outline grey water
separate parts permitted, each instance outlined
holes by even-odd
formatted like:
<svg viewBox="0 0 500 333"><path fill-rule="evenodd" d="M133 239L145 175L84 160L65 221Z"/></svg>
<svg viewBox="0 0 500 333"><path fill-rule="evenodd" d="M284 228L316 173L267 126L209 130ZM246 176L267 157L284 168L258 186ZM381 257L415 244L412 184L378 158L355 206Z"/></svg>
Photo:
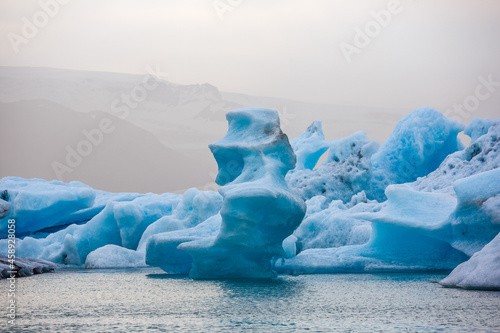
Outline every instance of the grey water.
<svg viewBox="0 0 500 333"><path fill-rule="evenodd" d="M443 278L445 274L348 274L324 275L281 276L273 280L264 281L248 280L196 281L185 277L168 275L157 269L123 270L62 270L16 280L16 326L7 326L6 293L2 293L3 322L0 331L25 332L272 332L500 332L500 292L476 291L443 288L435 282ZM5 292L8 287L7 280L1 280L0 286Z"/></svg>

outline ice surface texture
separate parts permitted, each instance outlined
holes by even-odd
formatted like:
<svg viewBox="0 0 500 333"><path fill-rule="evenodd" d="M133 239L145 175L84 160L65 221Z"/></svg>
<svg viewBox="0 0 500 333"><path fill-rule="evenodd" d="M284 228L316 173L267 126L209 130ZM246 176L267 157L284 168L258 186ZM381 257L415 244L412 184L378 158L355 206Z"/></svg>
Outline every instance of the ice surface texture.
<svg viewBox="0 0 500 333"><path fill-rule="evenodd" d="M418 109L401 121L393 134L381 147L360 131L346 138L330 142L325 141L320 122L315 122L291 144L297 155L297 162L286 137L280 130L277 112L260 109L242 109L228 115L229 127L227 135L210 147L219 166L217 182L222 185L220 193L190 189L182 195L168 194L106 193L77 182L68 183L11 177L0 179L0 238L5 238L8 218L16 218L16 254L64 264L84 265L89 268L157 266L169 273L186 274L199 278L244 277L273 277L272 269L284 273L301 273L369 271L412 271L454 268L471 257L470 262L451 277L468 276L449 284L466 287L493 285L475 278L480 275L491 281L500 281L495 264L498 257L478 255L482 249L491 254L492 239L500 232L500 120L474 119L463 132L471 137L471 144L462 150L456 134L463 126L445 118L434 109ZM8 240L0 239L0 253L6 254ZM316 168L319 157L328 149L328 159ZM299 196L307 200L307 212L300 226L305 207Z"/></svg>
<svg viewBox="0 0 500 333"><path fill-rule="evenodd" d="M495 238L480 251L474 254L468 261L461 264L452 271L448 277L440 281L440 284L447 287L457 287L467 289L477 289L500 290L500 233Z"/></svg>
<svg viewBox="0 0 500 333"><path fill-rule="evenodd" d="M369 199L375 199L381 202L386 199L384 191L388 185L410 182L435 170L445 158L449 154L463 148L456 135L463 130L463 125L447 118L434 109L428 107L415 110L399 122L391 135L380 147L377 142L369 140L364 132L357 132L346 138L330 142L325 141L320 122L315 122L298 138L293 140L292 144L302 162L286 176L287 181L291 187L298 191L304 199L309 199L317 195L325 196L329 200L341 200L345 203L349 202L352 196L364 190ZM314 170L313 169L325 147L329 148L328 159Z"/></svg>
<svg viewBox="0 0 500 333"><path fill-rule="evenodd" d="M499 157L500 120L483 120L475 119L466 129L473 139L469 146L448 156L436 170L412 183L388 186L385 191L388 200L378 205L358 204L347 210L333 200L326 209L318 197L308 201L308 209L314 210L304 221L294 234L297 238L297 256L275 261L275 268L282 273L306 273L352 271L391 271L451 269L481 249L497 235L500 230L500 180ZM362 220L370 221L373 229L369 241L363 244L349 246L350 230L362 224ZM342 234L343 230L347 230L341 238L345 244L335 241L335 235ZM299 252L301 245L305 251Z"/></svg>
<svg viewBox="0 0 500 333"><path fill-rule="evenodd" d="M61 211L68 215L75 212L92 206L96 195L96 191L84 184L77 182L72 182L68 184L58 181L47 182L43 180L26 180L16 177L7 177L0 180L0 189L2 189L0 196L0 235L5 236L7 233L7 223L9 219L15 217L16 221L16 236L22 236L27 235L45 228L54 226L61 223Z"/></svg>
<svg viewBox="0 0 500 333"><path fill-rule="evenodd" d="M304 202L290 191L285 181L285 174L295 167L296 158L285 134L281 131L277 111L264 109L245 108L232 111L226 115L229 126L227 134L221 140L209 146L218 164L219 172L216 180L219 185L224 185L219 190L223 198L220 214L222 219L220 230L216 237L197 240L181 244L178 249L186 251L193 257L193 265L189 275L194 278L210 279L217 278L269 278L275 276L270 263L271 257L282 257L284 253L282 246L283 240L293 232L303 219L306 207Z"/></svg>

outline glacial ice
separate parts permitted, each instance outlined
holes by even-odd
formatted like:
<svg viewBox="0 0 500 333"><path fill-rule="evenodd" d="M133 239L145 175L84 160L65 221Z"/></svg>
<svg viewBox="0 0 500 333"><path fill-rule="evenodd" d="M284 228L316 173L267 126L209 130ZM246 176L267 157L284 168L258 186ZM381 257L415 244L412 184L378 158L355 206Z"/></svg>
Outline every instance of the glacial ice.
<svg viewBox="0 0 500 333"><path fill-rule="evenodd" d="M387 201L373 207L374 211L357 212L349 215L351 219L366 220L371 222L373 228L369 242L360 245L335 247L336 244L326 244L316 243L315 247L306 249L295 257L277 260L274 267L280 273L305 273L326 272L390 270L388 271L451 269L478 251L495 237L500 230L499 220L500 210L500 171L498 164L499 120L488 121L474 120L465 130L475 138L468 147L448 156L436 170L412 183L401 185L390 185L385 190ZM450 169L450 160L458 166L456 171L446 172ZM310 228L305 234L310 237L315 234L317 228ZM309 217L307 216L296 232L307 226ZM315 214L327 214L328 208ZM320 223L325 223L325 219L320 219ZM335 218L336 224L341 219Z"/></svg>
<svg viewBox="0 0 500 333"><path fill-rule="evenodd" d="M49 234L43 238L26 237L16 240L16 256L31 257L48 260L57 263L76 265L84 265L87 255L91 252L106 245L111 244L122 246L135 250L138 245L141 236L147 226L161 217L170 214L179 201L179 195L170 193L159 195L149 193L138 197L130 201L109 201L103 209L89 221L81 225L73 224L62 230ZM0 249L7 249L7 240L3 238L0 242ZM55 199L41 196L37 200L46 200L50 202Z"/></svg>
<svg viewBox="0 0 500 333"><path fill-rule="evenodd" d="M390 184L400 184L414 181L418 178L426 175L435 170L448 155L464 147L456 135L465 128L462 124L449 119L433 108L425 107L414 111L399 121L391 136L383 143L378 151L372 156L373 178L371 185L371 197L380 201L385 200L384 190Z"/></svg>
<svg viewBox="0 0 500 333"><path fill-rule="evenodd" d="M345 205L339 200L332 201L327 208L321 209L316 208L325 198L321 196L314 197L306 202L307 206L307 211L306 216L303 221L293 234L296 240L296 248L297 252L313 248L327 248L363 244L369 240L372 228L370 222L361 218L354 217L354 214L358 212L375 211L379 209L378 202L368 200L362 191L358 196L353 197L353 201Z"/></svg>
<svg viewBox="0 0 500 333"><path fill-rule="evenodd" d="M329 150L328 159L315 169L298 167L288 173L286 177L288 184L306 200L318 195L323 195L329 200L341 200L345 203L349 202L351 197L359 192L364 191L369 199L374 199L380 202L386 200L384 190L388 185L411 182L422 176L426 175L437 168L447 155L463 148L461 143L457 137L458 133L463 130L463 125L448 119L434 109L426 107L415 110L400 121L391 135L380 147L377 142L369 140L364 132L357 132L346 138L328 142L324 140L324 136L321 130L321 123L315 122L296 140L294 148L300 151L301 160L307 161L309 152L311 158L310 165L317 161L318 154L327 146ZM317 146L319 150L315 150L310 146Z"/></svg>
<svg viewBox="0 0 500 333"><path fill-rule="evenodd" d="M137 250L141 252L145 252L148 241L154 235L166 232L192 228L211 217L215 215L220 211L222 203L222 198L218 192L210 191L200 191L197 189L193 188L186 191L182 196L182 198L173 211L171 215L167 215L157 219L154 223L150 224L142 234Z"/></svg>
<svg viewBox="0 0 500 333"><path fill-rule="evenodd" d="M495 169L500 167L500 119L481 119L475 118L471 122L465 129L463 133L471 135L471 143L464 149L448 155L438 168L424 177L418 179L412 184L416 189L426 191L436 191L454 193L453 184L455 181L479 173Z"/></svg>
<svg viewBox="0 0 500 333"><path fill-rule="evenodd" d="M275 273L312 273L395 271L421 271L458 268L441 284L466 288L496 288L500 276L498 268L498 235L500 231L500 119L474 119L463 132L471 137L471 143L463 149L456 135L463 127L428 107L415 111L400 121L394 133L381 147L360 131L340 140L326 141L319 121L313 123L302 135L288 143L287 137L281 132L277 112L263 109L240 109L228 114L229 130L224 138L210 146L219 167L217 182L222 186L218 192L190 189L182 195L170 194L109 193L93 189L79 182L68 183L11 177L0 179L0 238L7 238L7 220L16 219L16 255L48 260L58 264L84 265L88 268L106 268L156 266L172 274L190 274L195 278L270 277ZM0 254L7 254L7 239L0 239ZM316 167L319 157L328 150L326 162Z"/></svg>
<svg viewBox="0 0 500 333"><path fill-rule="evenodd" d="M500 290L500 232L495 238L482 249L474 254L469 260L459 265L444 279L440 281L440 284L446 287L455 287L467 289Z"/></svg>
<svg viewBox="0 0 500 333"><path fill-rule="evenodd" d="M221 212L222 222L220 230L215 238L207 238L180 244L178 248L187 252L193 257L193 262L189 275L194 278L267 278L275 276L270 263L271 258L283 256L282 242L301 222L306 210L305 203L290 191L285 181L285 174L295 167L296 159L286 135L281 131L278 114L276 110L242 108L226 114L229 126L227 133L223 138L210 146L219 167L216 182L222 186L219 190L223 198Z"/></svg>
<svg viewBox="0 0 500 333"><path fill-rule="evenodd" d="M83 183L77 182L72 182L68 184L58 181L54 181L48 182L40 179L26 180L16 177L6 177L0 180L0 193L2 197L0 201L0 211L2 211L0 218L0 236L7 236L7 221L13 217L16 219L16 234L19 236L28 235L42 229L56 225L60 223L61 215L61 211L68 215L75 212L92 206L95 198L95 191Z"/></svg>
<svg viewBox="0 0 500 333"><path fill-rule="evenodd" d="M347 203L353 195L368 188L371 178L371 157L377 150L379 146L377 142L368 140L365 132L357 132L348 137L328 143L329 151L327 160L315 169L296 169L291 171L287 174L286 179L290 187L296 191L306 200L318 195L325 196L329 201L334 200L341 200ZM317 125L314 130L319 131L320 129ZM308 133L310 127L301 137Z"/></svg>
<svg viewBox="0 0 500 333"><path fill-rule="evenodd" d="M119 246L110 244L108 244L93 251L88 254L85 261L85 268L89 269L106 268L120 268L143 267L147 267L145 260L144 255L136 251Z"/></svg>
<svg viewBox="0 0 500 333"><path fill-rule="evenodd" d="M393 271L451 269L468 258L466 255L455 249L447 242L434 238L433 235L442 233L444 222L455 209L456 199L448 194L420 192L414 190L407 185L391 185L386 189L387 202L381 205L381 209L375 205L359 204L350 209L354 211L345 217L351 220L346 220L345 225L353 227L363 221L371 221L372 228L370 232L369 241L360 245L334 246L337 244L322 247L311 248L299 253L296 257L277 261L274 268L279 272L286 273L327 273L351 271L357 272L368 271ZM343 221L337 217L335 222ZM344 237L343 241L349 238Z"/></svg>
<svg viewBox="0 0 500 333"><path fill-rule="evenodd" d="M300 136L291 140L290 144L296 156L297 160L295 169L298 170L306 169L313 170L321 156L329 149L329 145L325 139L322 129L322 121L314 121Z"/></svg>
<svg viewBox="0 0 500 333"><path fill-rule="evenodd" d="M177 230L155 234L148 238L146 245L146 263L151 266L159 267L169 274L188 274L192 267L193 258L186 251L177 248L180 244L192 241L210 238L214 238L220 230L222 219L220 213L207 219L196 226L191 228Z"/></svg>

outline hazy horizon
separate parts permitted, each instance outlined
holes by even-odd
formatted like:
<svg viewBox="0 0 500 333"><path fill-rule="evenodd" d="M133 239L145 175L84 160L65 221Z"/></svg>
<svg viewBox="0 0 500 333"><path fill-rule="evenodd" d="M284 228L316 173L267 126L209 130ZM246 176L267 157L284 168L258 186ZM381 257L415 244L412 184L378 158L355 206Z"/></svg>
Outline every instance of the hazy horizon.
<svg viewBox="0 0 500 333"><path fill-rule="evenodd" d="M40 77L6 75L1 83L0 102L17 102L20 109L35 107L27 101L42 99L45 106L89 113L96 111L113 113L113 102L130 92L141 78L155 72L164 80L181 86L176 93L166 85L147 96L125 121L140 128L133 132L139 137L158 140L163 145L156 150L143 148L150 154L165 154L164 147L191 158L199 158L196 165L212 187L216 168L207 145L225 134L224 113L239 106L260 106L277 109L290 139L300 134L313 120L322 120L327 140L335 140L359 131L367 131L369 139L384 142L398 121L416 108L431 106L452 119L468 124L475 117L500 118L500 42L500 2L492 0L468 1L391 0L361 1L244 1L214 0L206 1L112 0L104 2L95 0L4 0L0 6L0 66L28 68L32 67L82 71L81 75L54 78L50 71ZM86 123L82 121L53 147L45 147L46 151L29 147L38 157L53 153L53 160L63 160L66 146L79 143ZM36 166L12 159L10 168L36 171L49 168L46 161ZM51 128L53 120L49 117L31 121L36 128ZM89 165L88 171L93 187L100 184L95 166ZM190 180L188 170L180 165L179 179ZM75 174L85 174L83 167L63 181L75 180ZM153 172L148 181L156 190ZM90 72L112 73L107 75L86 75ZM15 107L3 105L3 114ZM14 148L22 152L21 139ZM132 79L116 73L135 74ZM55 110L43 109L49 116ZM123 185L117 177L116 186ZM123 175L135 177L134 172Z"/></svg>
<svg viewBox="0 0 500 333"><path fill-rule="evenodd" d="M20 2L10 0L0 3L0 34L6 36L0 42L0 66L29 66L138 74L145 74L145 67L159 65L168 75L169 81L181 84L211 83L223 91L292 99L315 103L375 107L415 108L428 105L438 108L451 107L473 92L480 76L492 75L496 82L500 81L498 62L500 47L496 37L500 31L500 3L493 1L444 1L437 3L429 1L318 1L305 3L300 1L209 1L201 3L193 1L83 1L59 1L54 15L44 23L41 3L50 3L54 0ZM14 35L24 38L25 19L33 23L35 16L40 22L38 32L21 42ZM359 30L372 35L366 42L359 35ZM355 53L344 54L352 47L358 48ZM487 106L479 106L480 113Z"/></svg>

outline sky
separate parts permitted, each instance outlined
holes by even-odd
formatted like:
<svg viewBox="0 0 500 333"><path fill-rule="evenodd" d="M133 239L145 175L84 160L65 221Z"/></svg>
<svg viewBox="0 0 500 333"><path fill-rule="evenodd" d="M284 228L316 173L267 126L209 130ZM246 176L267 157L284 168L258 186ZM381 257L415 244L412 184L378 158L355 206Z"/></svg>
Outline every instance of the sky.
<svg viewBox="0 0 500 333"><path fill-rule="evenodd" d="M317 103L410 109L429 105L445 110L476 94L476 87L486 81L491 93L476 104L469 98L474 115L499 116L500 91L495 82L500 82L500 2L496 0L445 0L441 1L421 0L362 1L334 0L301 1L295 0L106 0L1 0L0 8L0 66L34 66L125 73L143 74L147 66L159 66L168 73L169 81L182 84L209 83L224 91L285 98ZM43 13L43 7L50 8L52 16ZM26 27L37 23L36 32Z"/></svg>

